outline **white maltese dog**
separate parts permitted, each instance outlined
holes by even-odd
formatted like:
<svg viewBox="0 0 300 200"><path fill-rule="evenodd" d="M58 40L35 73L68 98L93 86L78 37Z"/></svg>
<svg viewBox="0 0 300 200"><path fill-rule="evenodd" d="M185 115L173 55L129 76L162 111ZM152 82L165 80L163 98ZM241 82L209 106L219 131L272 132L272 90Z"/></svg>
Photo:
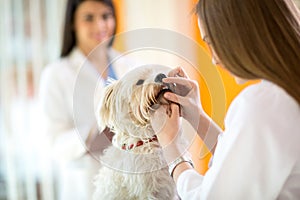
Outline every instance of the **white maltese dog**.
<svg viewBox="0 0 300 200"><path fill-rule="evenodd" d="M95 200L106 199L104 200L137 199L155 199L164 200L177 199L177 195L175 183L169 174L167 164L162 155L162 149L159 144L150 123L150 116L152 111L162 104L170 104L162 96L165 91L172 90L173 85L162 83L162 79L171 69L166 67L154 65L156 66L144 66L136 68L127 74L121 79L106 87L100 103L98 124L102 130L108 126L114 133L111 146L106 149L100 159L102 166L95 180L96 189L94 195Z"/></svg>

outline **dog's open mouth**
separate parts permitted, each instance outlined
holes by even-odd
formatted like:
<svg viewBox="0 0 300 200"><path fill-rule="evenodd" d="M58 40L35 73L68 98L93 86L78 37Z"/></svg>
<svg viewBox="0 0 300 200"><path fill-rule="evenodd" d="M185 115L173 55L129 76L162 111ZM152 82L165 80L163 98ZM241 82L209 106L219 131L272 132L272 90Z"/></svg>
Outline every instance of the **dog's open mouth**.
<svg viewBox="0 0 300 200"><path fill-rule="evenodd" d="M167 113L170 117L171 112L172 113L170 105L173 103L177 104L180 108L180 106L178 103L167 100L164 96L165 93L168 92L175 93L176 88L176 84L174 83L164 83L162 80L167 77L166 75L161 73L156 76L155 81L158 84L155 90L158 92L154 93L150 101L149 107L150 111L154 111L158 109L161 105L165 105L167 109Z"/></svg>
<svg viewBox="0 0 300 200"><path fill-rule="evenodd" d="M164 98L164 94L167 92L173 92L169 87L165 86L163 87L162 88L157 95L156 98L157 99L159 103L163 104L168 103L165 101L168 101Z"/></svg>
<svg viewBox="0 0 300 200"><path fill-rule="evenodd" d="M164 94L167 92L173 92L173 91L170 86L169 84L163 84L161 87L161 89L157 94L155 97L155 100L150 107L154 110L158 109L160 105L168 105L170 104L170 100L169 102L168 100L164 98Z"/></svg>

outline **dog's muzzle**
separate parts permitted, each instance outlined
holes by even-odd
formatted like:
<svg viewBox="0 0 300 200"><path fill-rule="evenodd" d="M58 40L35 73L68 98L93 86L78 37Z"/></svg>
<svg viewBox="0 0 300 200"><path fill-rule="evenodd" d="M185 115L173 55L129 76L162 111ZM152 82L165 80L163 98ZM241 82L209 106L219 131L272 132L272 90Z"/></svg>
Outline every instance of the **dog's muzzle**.
<svg viewBox="0 0 300 200"><path fill-rule="evenodd" d="M165 83L161 80L164 78L166 78L168 77L164 74L161 73L156 76L154 81L157 83L163 84L162 85L162 89L160 93L164 93L168 91L170 92L174 92L175 90L175 86L176 86L175 84Z"/></svg>
<svg viewBox="0 0 300 200"><path fill-rule="evenodd" d="M161 83L164 87L165 85L164 89L167 89L171 91L172 92L174 92L175 84L164 83L162 80L163 78L167 78L167 76L165 74L161 73L156 76L154 81L157 83Z"/></svg>
<svg viewBox="0 0 300 200"><path fill-rule="evenodd" d="M161 73L157 75L154 80L155 82L161 84L161 89L156 96L157 103L151 106L152 109L156 109L161 105L171 104L170 103L170 101L169 101L162 96L167 92L174 92L175 86L175 84L164 83L162 80L162 79L168 77L165 74Z"/></svg>

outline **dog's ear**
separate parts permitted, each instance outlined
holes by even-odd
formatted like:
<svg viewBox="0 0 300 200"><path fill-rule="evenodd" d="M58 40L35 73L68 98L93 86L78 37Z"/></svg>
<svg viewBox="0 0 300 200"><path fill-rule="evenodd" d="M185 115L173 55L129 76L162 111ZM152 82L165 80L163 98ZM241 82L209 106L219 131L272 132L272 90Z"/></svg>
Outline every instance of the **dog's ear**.
<svg viewBox="0 0 300 200"><path fill-rule="evenodd" d="M116 82L112 83L105 88L100 99L98 110L98 115L97 120L100 131L102 131L107 127L112 128L113 125L112 124L114 116L113 113L117 113L115 111L116 89L116 87L118 83L118 81L114 81Z"/></svg>

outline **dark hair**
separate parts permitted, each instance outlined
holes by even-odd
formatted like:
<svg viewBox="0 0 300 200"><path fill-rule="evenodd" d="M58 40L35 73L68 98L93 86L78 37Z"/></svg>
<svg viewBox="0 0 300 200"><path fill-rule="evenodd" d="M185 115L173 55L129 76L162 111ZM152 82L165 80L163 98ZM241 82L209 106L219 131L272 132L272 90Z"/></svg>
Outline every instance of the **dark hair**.
<svg viewBox="0 0 300 200"><path fill-rule="evenodd" d="M77 9L80 4L87 0L68 0L66 8L65 24L64 26L63 39L62 46L61 57L64 57L68 55L76 44L76 38L74 28L74 16ZM112 12L115 20L116 22L116 18L115 9L112 0L92 0L103 3L112 9ZM116 26L112 38L109 44L110 47L113 44L114 36L116 32Z"/></svg>
<svg viewBox="0 0 300 200"><path fill-rule="evenodd" d="M299 11L291 0L245 0L242 2L239 0L199 0L197 7L197 13L201 23L207 35L212 47L223 66L236 76L247 79L263 79L268 80L278 85L286 90L300 105L300 58L299 54L300 50L300 16Z"/></svg>

